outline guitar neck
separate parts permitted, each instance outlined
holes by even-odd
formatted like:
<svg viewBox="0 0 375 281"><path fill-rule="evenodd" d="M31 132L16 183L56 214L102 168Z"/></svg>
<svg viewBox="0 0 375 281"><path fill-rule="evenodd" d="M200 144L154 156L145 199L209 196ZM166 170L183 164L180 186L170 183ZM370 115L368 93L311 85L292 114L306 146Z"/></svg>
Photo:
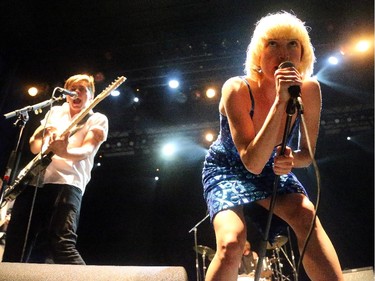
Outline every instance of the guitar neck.
<svg viewBox="0 0 375 281"><path fill-rule="evenodd" d="M78 114L71 123L64 131L61 135L63 135L72 130L74 127L75 126L84 119L87 114L101 101L96 99L92 102L92 103Z"/></svg>
<svg viewBox="0 0 375 281"><path fill-rule="evenodd" d="M84 119L86 115L99 103L105 98L114 90L120 86L120 85L127 79L123 76L117 78L114 82L105 89L90 103L88 107L87 107L79 113L78 114L71 123L65 130L62 134L63 135L67 133L72 130L74 126L75 126Z"/></svg>

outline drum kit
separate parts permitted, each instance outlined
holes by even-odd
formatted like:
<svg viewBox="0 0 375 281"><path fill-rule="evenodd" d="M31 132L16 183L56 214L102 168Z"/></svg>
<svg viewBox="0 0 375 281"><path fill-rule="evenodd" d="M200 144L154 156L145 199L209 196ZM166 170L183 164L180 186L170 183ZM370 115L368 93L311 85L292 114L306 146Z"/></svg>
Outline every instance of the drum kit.
<svg viewBox="0 0 375 281"><path fill-rule="evenodd" d="M203 276L205 280L205 274L207 269L206 264L206 258L210 261L212 260L215 254L215 251L209 247L208 246L198 245L195 247L192 248L197 252L195 253L202 254ZM199 281L198 279L197 281Z"/></svg>
<svg viewBox="0 0 375 281"><path fill-rule="evenodd" d="M293 269L295 268L294 263L292 263L287 254L284 246L288 241L287 236L277 235L272 243L267 242L267 250L272 252L271 257L265 257L263 260L262 270L260 276L260 281L289 281L294 280L283 274L283 265L282 261L287 260L292 268ZM206 260L212 261L213 258L216 252L211 248L207 246L201 245L192 248L202 256L204 276L206 271ZM251 266L252 272L246 274L242 274L238 276L238 281L255 281L255 271L257 267L256 265ZM292 259L294 262L293 251L292 253ZM280 253L283 253L283 257L281 257Z"/></svg>

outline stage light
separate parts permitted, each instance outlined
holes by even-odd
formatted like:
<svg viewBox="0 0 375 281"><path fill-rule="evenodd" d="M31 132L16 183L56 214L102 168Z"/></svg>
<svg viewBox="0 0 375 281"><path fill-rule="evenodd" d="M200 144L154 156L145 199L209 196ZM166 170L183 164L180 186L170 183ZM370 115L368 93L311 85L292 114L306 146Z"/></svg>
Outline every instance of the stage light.
<svg viewBox="0 0 375 281"><path fill-rule="evenodd" d="M359 55L363 55L368 52L372 47L373 49L373 39L368 39L371 37L366 37L368 38L360 39L353 39L348 43L342 46L341 47L341 52L342 54L350 57L353 56Z"/></svg>
<svg viewBox="0 0 375 281"><path fill-rule="evenodd" d="M164 145L162 149L162 152L163 156L170 157L174 155L176 151L176 147L175 144L171 143L167 143L169 144Z"/></svg>
<svg viewBox="0 0 375 281"><path fill-rule="evenodd" d="M208 88L206 91L206 97L210 99L214 98L216 95L216 90L213 88Z"/></svg>
<svg viewBox="0 0 375 281"><path fill-rule="evenodd" d="M205 134L205 140L208 142L212 142L214 139L214 134L210 132L209 132Z"/></svg>
<svg viewBox="0 0 375 281"><path fill-rule="evenodd" d="M210 142L212 142L214 137L213 134L209 133L207 135L206 133L205 139Z"/></svg>
<svg viewBox="0 0 375 281"><path fill-rule="evenodd" d="M172 81L171 79L168 83L169 87L173 89L175 89L179 87L179 81L178 81L174 79Z"/></svg>
<svg viewBox="0 0 375 281"><path fill-rule="evenodd" d="M333 56L332 56L328 58L328 62L333 65L337 65L339 61L337 57Z"/></svg>
<svg viewBox="0 0 375 281"><path fill-rule="evenodd" d="M116 90L115 90L111 92L111 96L112 96L116 97L120 95L120 91Z"/></svg>
<svg viewBox="0 0 375 281"><path fill-rule="evenodd" d="M355 50L362 53L365 52L370 49L370 43L366 40L362 40L358 42L355 47Z"/></svg>
<svg viewBox="0 0 375 281"><path fill-rule="evenodd" d="M35 87L30 87L28 90L28 94L33 97L37 95L38 93L38 89Z"/></svg>

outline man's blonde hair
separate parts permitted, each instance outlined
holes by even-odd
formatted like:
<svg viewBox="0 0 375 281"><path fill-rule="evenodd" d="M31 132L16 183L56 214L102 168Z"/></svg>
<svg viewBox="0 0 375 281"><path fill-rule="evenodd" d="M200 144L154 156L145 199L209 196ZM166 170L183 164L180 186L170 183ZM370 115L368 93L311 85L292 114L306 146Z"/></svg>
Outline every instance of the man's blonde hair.
<svg viewBox="0 0 375 281"><path fill-rule="evenodd" d="M294 15L284 11L273 14L269 14L258 21L250 43L247 49L247 57L245 63L245 73L253 80L259 83L262 79L262 75L260 65L260 55L264 48L268 39L295 39L299 41L302 47L302 51L301 62L297 68L303 77L304 78L310 77L313 72L313 66L316 60L313 47L311 43L307 28L304 23Z"/></svg>
<svg viewBox="0 0 375 281"><path fill-rule="evenodd" d="M77 82L82 81L87 81L88 83L88 88L89 90L92 94L93 97L95 93L94 77L86 74L76 74L78 75L74 75L68 78L65 82L64 88L69 89L71 85Z"/></svg>

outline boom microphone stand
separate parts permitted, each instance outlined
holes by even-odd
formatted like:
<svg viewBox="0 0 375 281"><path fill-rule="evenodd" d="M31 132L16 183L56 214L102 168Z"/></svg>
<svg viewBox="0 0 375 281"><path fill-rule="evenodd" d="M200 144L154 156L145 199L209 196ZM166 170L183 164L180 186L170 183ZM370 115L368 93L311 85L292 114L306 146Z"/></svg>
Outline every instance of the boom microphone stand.
<svg viewBox="0 0 375 281"><path fill-rule="evenodd" d="M207 214L203 219L196 224L193 228L189 230L189 232L190 234L193 230L194 232L194 249L198 250L197 249L198 245L197 244L197 227L209 217L209 214ZM198 252L196 250L196 275L197 279L195 280L199 281L200 280L200 276L199 271L200 273L199 266ZM206 257L203 257L203 261L205 258ZM204 276L205 274L205 272L203 272ZM205 275L204 278L203 280L205 279Z"/></svg>
<svg viewBox="0 0 375 281"><path fill-rule="evenodd" d="M24 129L26 124L29 119L28 111L22 111L24 112L19 112L18 117L16 121L13 125L18 128L18 139L13 150L10 155L7 163L5 172L3 178L0 195L0 208L3 207L3 198L7 185L13 181L14 175L13 171L17 170L20 158L20 148L24 141L23 135Z"/></svg>
<svg viewBox="0 0 375 281"><path fill-rule="evenodd" d="M277 190L280 179L280 175L276 175L274 182L273 190L271 199L270 203L269 212L265 229L261 242L260 249L258 255L258 261L255 274L255 281L259 281L260 275L262 270L263 260L266 254L267 242L269 238L269 233L277 194ZM303 110L301 105L298 99L300 92L299 86L291 86L288 90L291 96L288 102L286 110L287 116L283 137L280 153L280 155L284 155L287 141L287 137L290 131L292 117L296 111L297 106L299 110ZM295 66L290 62L285 62L280 64L279 68L291 67Z"/></svg>
<svg viewBox="0 0 375 281"><path fill-rule="evenodd" d="M290 228L289 225L287 229L288 235L289 244L291 255L291 257L292 261L288 260L288 261L291 266L293 270L293 272L294 280L297 281L298 279L298 275L297 268L296 266L294 253L292 245L290 232Z"/></svg>
<svg viewBox="0 0 375 281"><path fill-rule="evenodd" d="M65 97L61 96L59 97L50 99L36 104L19 109L13 111L3 115L5 119L8 119L17 116L17 121L13 124L19 128L18 139L13 151L11 153L7 163L6 170L3 177L3 181L0 192L0 208L3 207L3 199L5 190L7 185L13 181L15 175L14 172L18 169L18 165L20 157L20 147L24 140L23 138L23 134L25 126L29 118L28 111L38 111L43 108L49 106L54 102L58 100L61 100Z"/></svg>

